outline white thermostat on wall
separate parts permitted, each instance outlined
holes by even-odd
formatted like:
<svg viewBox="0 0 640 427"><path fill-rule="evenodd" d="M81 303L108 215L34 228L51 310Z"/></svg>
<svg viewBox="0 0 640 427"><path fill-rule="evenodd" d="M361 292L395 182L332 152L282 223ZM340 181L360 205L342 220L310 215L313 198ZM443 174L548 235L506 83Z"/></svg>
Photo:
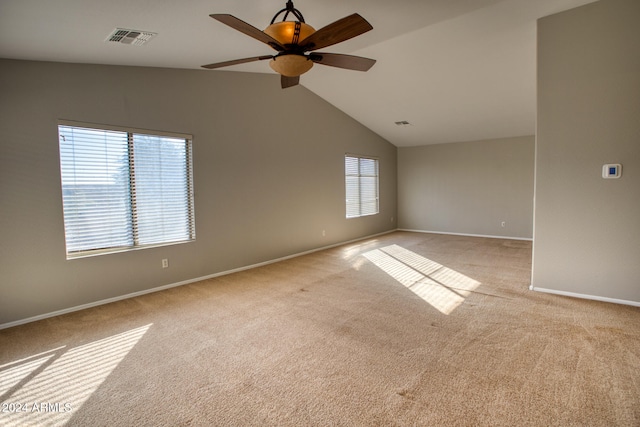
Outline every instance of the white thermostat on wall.
<svg viewBox="0 0 640 427"><path fill-rule="evenodd" d="M603 167L602 174L603 178L608 179L618 178L621 176L622 168L621 164L604 164Z"/></svg>

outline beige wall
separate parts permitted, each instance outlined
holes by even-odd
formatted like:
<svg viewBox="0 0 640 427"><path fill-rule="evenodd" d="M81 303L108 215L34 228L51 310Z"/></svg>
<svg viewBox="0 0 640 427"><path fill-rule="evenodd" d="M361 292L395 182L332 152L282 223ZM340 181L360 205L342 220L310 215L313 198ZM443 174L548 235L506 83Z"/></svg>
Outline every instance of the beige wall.
<svg viewBox="0 0 640 427"><path fill-rule="evenodd" d="M396 148L300 85L283 91L276 75L207 71L87 65L0 60L0 325L250 265L386 231L395 229L396 205ZM63 119L194 134L193 146L196 228L197 240L192 243L66 261L58 153L57 119ZM344 201L344 153L365 154L380 157L380 215L346 220ZM169 269L161 269L162 258L169 258Z"/></svg>
<svg viewBox="0 0 640 427"><path fill-rule="evenodd" d="M541 19L538 24L538 106L535 223L532 285L535 289L640 304L640 0L601 0L591 4ZM622 178L607 181L601 177L602 165L609 163L622 163Z"/></svg>
<svg viewBox="0 0 640 427"><path fill-rule="evenodd" d="M532 235L534 160L534 136L400 148L398 149L398 196L399 228L412 230L531 239Z"/></svg>

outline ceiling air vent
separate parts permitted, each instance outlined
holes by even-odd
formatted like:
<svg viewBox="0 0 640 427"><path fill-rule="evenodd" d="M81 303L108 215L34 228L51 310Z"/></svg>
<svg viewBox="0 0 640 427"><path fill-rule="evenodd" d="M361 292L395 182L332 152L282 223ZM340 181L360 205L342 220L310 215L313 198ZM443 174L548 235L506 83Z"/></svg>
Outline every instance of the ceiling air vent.
<svg viewBox="0 0 640 427"><path fill-rule="evenodd" d="M155 36L158 34L156 33L145 31L135 30L116 28L110 36L105 40L109 42L114 42L124 44L135 45L140 46L146 43Z"/></svg>

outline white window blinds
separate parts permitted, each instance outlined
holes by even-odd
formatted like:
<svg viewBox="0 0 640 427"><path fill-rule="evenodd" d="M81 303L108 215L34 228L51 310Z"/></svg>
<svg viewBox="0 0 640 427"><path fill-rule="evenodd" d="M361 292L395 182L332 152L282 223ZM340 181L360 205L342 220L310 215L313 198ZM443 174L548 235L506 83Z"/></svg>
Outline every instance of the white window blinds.
<svg viewBox="0 0 640 427"><path fill-rule="evenodd" d="M345 158L345 175L346 197L346 217L349 218L377 214L379 211L379 194L378 190L379 186L378 159L362 157L355 157L346 155Z"/></svg>
<svg viewBox="0 0 640 427"><path fill-rule="evenodd" d="M192 178L191 136L173 136L147 134L115 129L100 129L88 126L58 124L67 258L97 253L118 251L147 246L183 242L195 239Z"/></svg>

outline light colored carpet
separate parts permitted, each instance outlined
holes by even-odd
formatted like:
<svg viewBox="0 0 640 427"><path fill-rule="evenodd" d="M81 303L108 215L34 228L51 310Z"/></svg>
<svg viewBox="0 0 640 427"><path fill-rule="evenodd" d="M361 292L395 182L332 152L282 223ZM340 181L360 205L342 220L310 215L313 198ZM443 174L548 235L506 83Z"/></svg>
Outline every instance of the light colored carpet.
<svg viewBox="0 0 640 427"><path fill-rule="evenodd" d="M417 426L640 426L640 309L631 307L529 292L531 243L519 241L398 232L243 272L0 331L0 425L155 426Z"/></svg>

